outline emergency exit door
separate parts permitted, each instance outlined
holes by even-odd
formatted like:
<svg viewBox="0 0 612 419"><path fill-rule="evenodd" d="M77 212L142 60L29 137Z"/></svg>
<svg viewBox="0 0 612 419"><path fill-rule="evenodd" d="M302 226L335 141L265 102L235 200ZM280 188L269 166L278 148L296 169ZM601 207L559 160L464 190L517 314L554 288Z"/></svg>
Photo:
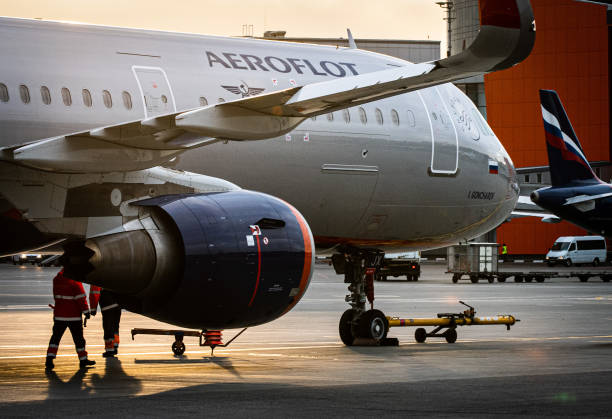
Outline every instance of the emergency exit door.
<svg viewBox="0 0 612 419"><path fill-rule="evenodd" d="M137 81L141 93L141 97L143 101L145 113L145 118L176 112L176 106L173 93L168 79L163 69L156 67L133 66L132 69Z"/></svg>

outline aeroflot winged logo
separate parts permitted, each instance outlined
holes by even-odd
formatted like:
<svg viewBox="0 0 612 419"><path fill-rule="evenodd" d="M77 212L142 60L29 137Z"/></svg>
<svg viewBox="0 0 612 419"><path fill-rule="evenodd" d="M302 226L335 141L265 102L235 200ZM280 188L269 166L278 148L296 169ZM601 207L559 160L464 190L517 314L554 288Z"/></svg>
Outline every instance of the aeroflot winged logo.
<svg viewBox="0 0 612 419"><path fill-rule="evenodd" d="M358 64L346 62L338 62L326 60L316 60L301 58L266 56L262 57L250 54L243 54L224 52L217 53L206 50L206 56L210 68L221 68L252 71L261 71L270 72L306 74L310 75L342 77L360 74L356 68Z"/></svg>
<svg viewBox="0 0 612 419"><path fill-rule="evenodd" d="M235 94L241 95L242 98L259 94L265 90L265 88L252 88L247 85L243 80L239 86L235 86L223 85L221 87Z"/></svg>

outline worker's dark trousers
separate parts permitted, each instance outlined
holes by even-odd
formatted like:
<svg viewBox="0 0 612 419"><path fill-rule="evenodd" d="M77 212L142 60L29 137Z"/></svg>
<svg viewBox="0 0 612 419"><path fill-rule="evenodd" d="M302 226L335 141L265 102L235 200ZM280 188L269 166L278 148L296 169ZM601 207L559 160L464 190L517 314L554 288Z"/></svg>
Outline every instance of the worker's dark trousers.
<svg viewBox="0 0 612 419"><path fill-rule="evenodd" d="M114 343L113 346L118 346L119 327L121 315L121 307L115 307L102 311L102 321L103 325L104 339L105 343L110 341Z"/></svg>
<svg viewBox="0 0 612 419"><path fill-rule="evenodd" d="M69 328L72 336L79 359L87 359L87 353L85 349L86 342L83 336L83 329L81 321L70 321L54 320L54 323L52 331L52 336L50 340L47 356L53 358L56 356L58 347L66 328Z"/></svg>

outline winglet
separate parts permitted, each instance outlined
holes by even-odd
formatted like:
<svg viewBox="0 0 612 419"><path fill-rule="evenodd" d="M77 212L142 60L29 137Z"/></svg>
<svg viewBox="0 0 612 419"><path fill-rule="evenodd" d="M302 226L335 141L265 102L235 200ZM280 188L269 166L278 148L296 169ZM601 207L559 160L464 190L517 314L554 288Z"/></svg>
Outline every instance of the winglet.
<svg viewBox="0 0 612 419"><path fill-rule="evenodd" d="M347 32L349 48L352 49L358 49L350 29L348 28L347 27Z"/></svg>
<svg viewBox="0 0 612 419"><path fill-rule="evenodd" d="M540 90L541 107L551 176L551 183L553 187L569 186L577 182L599 183L600 182L590 166L557 93L552 90Z"/></svg>

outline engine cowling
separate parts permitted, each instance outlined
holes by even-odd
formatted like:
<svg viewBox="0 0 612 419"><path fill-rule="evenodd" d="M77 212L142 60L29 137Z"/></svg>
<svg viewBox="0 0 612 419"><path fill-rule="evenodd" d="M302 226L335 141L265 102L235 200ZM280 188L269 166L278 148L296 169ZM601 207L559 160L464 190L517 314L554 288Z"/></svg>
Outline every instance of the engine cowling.
<svg viewBox="0 0 612 419"><path fill-rule="evenodd" d="M208 194L162 196L134 203L141 208L141 223L146 228L94 238L67 246L63 260L66 275L80 281L100 286L114 291L127 309L166 322L185 327L200 329L221 329L251 326L271 321L290 310L304 294L311 278L314 264L314 241L308 224L299 212L286 202L262 193L243 190Z"/></svg>

